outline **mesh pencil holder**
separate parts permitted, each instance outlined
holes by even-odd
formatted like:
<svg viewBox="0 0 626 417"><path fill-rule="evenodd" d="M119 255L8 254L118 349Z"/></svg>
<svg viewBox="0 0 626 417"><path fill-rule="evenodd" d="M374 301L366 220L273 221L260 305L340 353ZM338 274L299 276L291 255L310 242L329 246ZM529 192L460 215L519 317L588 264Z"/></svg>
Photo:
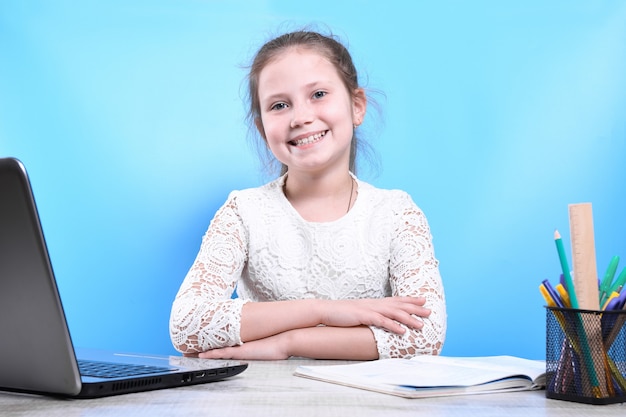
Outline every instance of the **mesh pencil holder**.
<svg viewBox="0 0 626 417"><path fill-rule="evenodd" d="M608 404L626 402L626 310L606 311L585 310L551 307L546 307L546 398L558 399L591 404Z"/></svg>

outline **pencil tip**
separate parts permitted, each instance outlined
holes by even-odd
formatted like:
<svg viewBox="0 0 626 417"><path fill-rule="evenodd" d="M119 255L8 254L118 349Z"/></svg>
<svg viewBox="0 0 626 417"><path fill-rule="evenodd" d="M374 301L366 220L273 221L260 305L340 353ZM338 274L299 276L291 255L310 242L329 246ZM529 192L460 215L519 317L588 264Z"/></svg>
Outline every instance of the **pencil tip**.
<svg viewBox="0 0 626 417"><path fill-rule="evenodd" d="M559 230L555 230L554 235L554 239L560 239L561 237L559 232L557 231Z"/></svg>

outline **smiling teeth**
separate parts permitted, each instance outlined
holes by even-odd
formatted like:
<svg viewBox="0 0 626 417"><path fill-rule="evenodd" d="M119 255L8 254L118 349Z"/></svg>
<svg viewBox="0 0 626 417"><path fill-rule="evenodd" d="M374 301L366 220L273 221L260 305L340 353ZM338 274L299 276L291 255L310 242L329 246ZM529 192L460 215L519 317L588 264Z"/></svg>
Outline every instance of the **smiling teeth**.
<svg viewBox="0 0 626 417"><path fill-rule="evenodd" d="M305 138L294 141L292 141L292 144L296 146L300 146L312 143L320 140L321 138L325 136L326 132L321 132L323 133L318 133Z"/></svg>

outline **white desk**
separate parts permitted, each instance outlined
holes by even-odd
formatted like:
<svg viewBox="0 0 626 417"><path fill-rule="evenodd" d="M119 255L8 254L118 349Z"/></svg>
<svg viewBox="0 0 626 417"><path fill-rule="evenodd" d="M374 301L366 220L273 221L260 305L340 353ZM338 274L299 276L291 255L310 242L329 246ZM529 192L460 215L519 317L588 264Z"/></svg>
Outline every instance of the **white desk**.
<svg viewBox="0 0 626 417"><path fill-rule="evenodd" d="M546 399L544 391L478 395L412 400L296 377L291 375L298 364L324 364L345 362L290 360L273 362L250 362L249 368L240 375L228 380L201 385L90 400L66 400L37 396L0 392L0 415L4 417L15 416L71 417L78 416L147 416L274 416L296 417L319 416L328 417L407 416L426 415L430 417L447 416L513 417L558 416L568 417L617 416L623 417L626 412L626 404L596 406Z"/></svg>

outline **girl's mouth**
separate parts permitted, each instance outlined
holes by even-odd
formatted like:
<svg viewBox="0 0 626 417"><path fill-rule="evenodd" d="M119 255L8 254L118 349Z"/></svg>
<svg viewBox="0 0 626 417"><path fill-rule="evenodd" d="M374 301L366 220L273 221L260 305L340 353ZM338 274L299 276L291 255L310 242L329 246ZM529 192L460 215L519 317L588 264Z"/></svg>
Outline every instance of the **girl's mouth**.
<svg viewBox="0 0 626 417"><path fill-rule="evenodd" d="M291 141L288 143L294 146L301 146L310 144L318 141L324 137L328 131L322 131L324 132L317 133L301 139Z"/></svg>

